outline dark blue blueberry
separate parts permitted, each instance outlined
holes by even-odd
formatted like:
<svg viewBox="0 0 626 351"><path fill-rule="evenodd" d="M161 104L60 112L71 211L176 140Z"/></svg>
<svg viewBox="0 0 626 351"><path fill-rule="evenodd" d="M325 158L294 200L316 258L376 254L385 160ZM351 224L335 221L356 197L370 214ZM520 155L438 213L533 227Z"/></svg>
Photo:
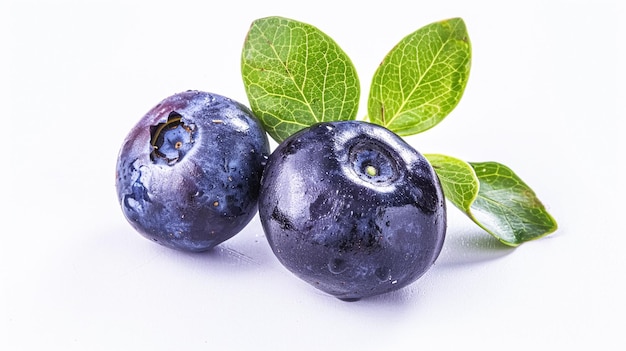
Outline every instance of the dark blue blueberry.
<svg viewBox="0 0 626 351"><path fill-rule="evenodd" d="M216 94L197 91L187 91L167 98L152 109L134 126L123 143L118 157L116 183L118 198L124 215L135 229L146 237L168 247L190 251L205 251L230 238L242 230L257 212L260 180L269 152L268 139L260 123L248 108L237 102Z"/></svg>
<svg viewBox="0 0 626 351"><path fill-rule="evenodd" d="M262 179L259 203L259 213L262 225L272 249L281 263L296 275L319 289L344 300L354 300L395 290L414 282L432 266L441 251L446 231L446 211L444 197L437 175L424 157L399 137L385 128L364 122L344 121L317 124L293 135L282 142L270 156Z"/></svg>

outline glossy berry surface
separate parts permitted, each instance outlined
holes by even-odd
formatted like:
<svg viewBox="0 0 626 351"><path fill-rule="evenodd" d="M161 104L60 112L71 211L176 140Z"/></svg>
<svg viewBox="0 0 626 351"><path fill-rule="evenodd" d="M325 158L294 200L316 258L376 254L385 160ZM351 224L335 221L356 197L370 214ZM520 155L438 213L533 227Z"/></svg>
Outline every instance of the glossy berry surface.
<svg viewBox="0 0 626 351"><path fill-rule="evenodd" d="M119 153L116 172L116 188L121 209L129 222L140 234L167 247L188 251L205 251L232 237L244 228L257 212L260 181L263 169L269 154L269 143L261 124L247 107L231 99L215 94L198 91L186 91L166 98L148 112L131 130L124 141Z"/></svg>
<svg viewBox="0 0 626 351"><path fill-rule="evenodd" d="M259 203L259 215L270 246L281 263L297 276L321 290L338 298L349 301L393 291L414 282L432 266L441 251L446 231L446 208L441 186L433 169L423 156L395 134L380 126L360 121L341 121L316 124L285 139L270 156L263 175Z"/></svg>

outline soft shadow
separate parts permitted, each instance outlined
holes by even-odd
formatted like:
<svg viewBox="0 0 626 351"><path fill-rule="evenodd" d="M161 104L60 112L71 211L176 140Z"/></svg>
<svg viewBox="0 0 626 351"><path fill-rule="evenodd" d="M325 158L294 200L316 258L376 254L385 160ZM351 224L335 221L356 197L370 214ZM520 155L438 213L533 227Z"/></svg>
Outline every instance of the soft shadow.
<svg viewBox="0 0 626 351"><path fill-rule="evenodd" d="M196 261L205 266L215 268L222 268L229 269L231 272L252 270L265 269L267 265L271 265L273 256L265 238L253 239L255 238L242 237L224 242L207 251L194 253L190 252L177 251L165 248L171 255L175 255L177 260L190 261Z"/></svg>
<svg viewBox="0 0 626 351"><path fill-rule="evenodd" d="M499 259L513 252L514 248L506 245L501 242L481 229L472 229L454 230L448 232L442 251L436 263L440 267L449 267L473 264Z"/></svg>
<svg viewBox="0 0 626 351"><path fill-rule="evenodd" d="M391 291L387 293L362 298L362 299L353 303L359 303L365 305L384 305L388 307L391 305L398 306L402 306L413 305L415 302L415 296L417 293L417 289L414 285L415 283L397 290ZM351 303L350 301L345 303Z"/></svg>
<svg viewBox="0 0 626 351"><path fill-rule="evenodd" d="M130 236L134 235L135 242L136 246L140 246L143 250L152 250L154 254L164 260L172 261L173 263L212 271L220 271L238 273L242 273L256 271L272 266L275 262L273 254L265 236L257 232L245 229L231 238L206 251L196 252L178 250L163 246L141 237L135 233L125 234Z"/></svg>
<svg viewBox="0 0 626 351"><path fill-rule="evenodd" d="M242 245L235 245L227 243L223 243L204 253L199 253L203 258L203 259L212 263L222 263L230 265L259 267L264 265L265 258L263 254L265 250L261 245L245 245L245 247L239 247Z"/></svg>

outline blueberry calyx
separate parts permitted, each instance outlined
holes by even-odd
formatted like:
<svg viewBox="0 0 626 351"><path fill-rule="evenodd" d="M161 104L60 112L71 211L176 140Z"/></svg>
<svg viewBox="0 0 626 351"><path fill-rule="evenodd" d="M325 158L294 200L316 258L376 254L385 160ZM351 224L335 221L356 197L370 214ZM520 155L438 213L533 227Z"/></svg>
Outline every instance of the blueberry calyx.
<svg viewBox="0 0 626 351"><path fill-rule="evenodd" d="M186 153L191 150L194 144L194 136L196 129L194 124L186 124L179 113L172 111L169 115L167 121L151 127L151 143L152 151L150 155L151 161L157 164L165 164L171 166L182 160Z"/></svg>
<svg viewBox="0 0 626 351"><path fill-rule="evenodd" d="M349 147L349 158L351 169L360 179L374 185L388 185L398 180L400 176L399 167L397 163L398 155L392 155L389 147L376 140L358 140Z"/></svg>

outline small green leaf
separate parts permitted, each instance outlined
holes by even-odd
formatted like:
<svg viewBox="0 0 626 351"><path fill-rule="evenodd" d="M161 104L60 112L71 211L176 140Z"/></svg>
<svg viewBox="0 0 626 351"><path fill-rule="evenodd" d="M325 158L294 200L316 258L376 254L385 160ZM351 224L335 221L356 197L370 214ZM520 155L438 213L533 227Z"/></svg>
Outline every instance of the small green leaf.
<svg viewBox="0 0 626 351"><path fill-rule="evenodd" d="M471 46L464 21L459 17L426 25L402 39L386 56L374 75L368 100L368 116L371 121L384 126L402 136L417 134L433 127L446 117L458 104L466 87L471 63Z"/></svg>
<svg viewBox="0 0 626 351"><path fill-rule="evenodd" d="M472 203L471 210L474 220L491 233L497 233L500 240L509 245L515 246L527 241L539 238L553 232L557 229L557 223L547 211L532 189L521 180L510 168L495 162L483 162L479 163L469 163L474 169L480 182L480 188L476 200Z"/></svg>
<svg viewBox="0 0 626 351"><path fill-rule="evenodd" d="M509 168L497 162L468 163L449 156L431 154L426 156L439 176L446 198L465 213L482 228L505 244L511 246L517 246L525 242L545 236L557 230L557 224L553 217L549 214L532 189L527 185Z"/></svg>
<svg viewBox="0 0 626 351"><path fill-rule="evenodd" d="M440 180L446 199L451 202L460 209L465 212L469 208L476 198L479 191L479 182L473 169L467 162L448 156L437 154L428 154L425 155L435 170Z"/></svg>
<svg viewBox="0 0 626 351"><path fill-rule="evenodd" d="M272 138L279 142L299 130L321 121L350 120L355 119L358 107L360 94L359 81L354 67L348 56L330 37L311 25L281 17L268 17L254 21L245 40L242 55L241 69L245 88L251 108L261 121Z"/></svg>

